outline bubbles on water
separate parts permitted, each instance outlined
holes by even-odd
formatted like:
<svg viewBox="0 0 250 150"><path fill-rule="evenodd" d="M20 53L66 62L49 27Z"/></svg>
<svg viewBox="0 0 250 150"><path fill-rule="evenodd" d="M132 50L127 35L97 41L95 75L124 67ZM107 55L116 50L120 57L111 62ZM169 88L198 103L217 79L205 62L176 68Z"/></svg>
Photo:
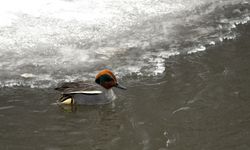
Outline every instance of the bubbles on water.
<svg viewBox="0 0 250 150"><path fill-rule="evenodd" d="M171 134L166 131L164 131L163 134L167 139L166 140L166 148L169 148L170 146L175 144L177 140L178 139L174 136L176 135L169 135ZM159 148L162 149L166 149L164 148Z"/></svg>

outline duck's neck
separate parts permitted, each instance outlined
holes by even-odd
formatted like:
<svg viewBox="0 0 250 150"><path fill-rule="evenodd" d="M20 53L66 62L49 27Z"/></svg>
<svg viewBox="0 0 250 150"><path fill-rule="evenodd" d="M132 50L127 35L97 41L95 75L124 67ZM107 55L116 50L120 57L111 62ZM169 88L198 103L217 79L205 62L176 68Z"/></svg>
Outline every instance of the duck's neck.
<svg viewBox="0 0 250 150"><path fill-rule="evenodd" d="M106 89L106 94L107 98L112 100L116 99L116 96L113 90L112 89L111 87L110 89Z"/></svg>

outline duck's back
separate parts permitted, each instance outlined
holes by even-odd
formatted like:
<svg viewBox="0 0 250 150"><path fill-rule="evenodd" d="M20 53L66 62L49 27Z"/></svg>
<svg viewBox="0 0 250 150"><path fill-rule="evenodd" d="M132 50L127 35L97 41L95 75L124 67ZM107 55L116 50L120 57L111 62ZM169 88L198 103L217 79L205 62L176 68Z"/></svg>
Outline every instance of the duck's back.
<svg viewBox="0 0 250 150"><path fill-rule="evenodd" d="M58 87L55 88L55 90L57 90L63 93L65 93L75 91L91 91L99 88L101 87L95 84L91 84L82 82L66 82L68 83L64 83Z"/></svg>

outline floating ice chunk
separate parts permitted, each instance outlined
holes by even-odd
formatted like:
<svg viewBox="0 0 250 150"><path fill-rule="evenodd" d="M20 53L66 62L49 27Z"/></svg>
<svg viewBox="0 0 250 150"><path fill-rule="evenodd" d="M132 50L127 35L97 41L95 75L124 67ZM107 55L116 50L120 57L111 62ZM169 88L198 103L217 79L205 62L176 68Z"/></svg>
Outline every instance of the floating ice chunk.
<svg viewBox="0 0 250 150"><path fill-rule="evenodd" d="M168 58L172 56L175 56L180 54L180 52L176 51L163 51L159 53L159 57L160 56L164 58Z"/></svg>
<svg viewBox="0 0 250 150"><path fill-rule="evenodd" d="M232 29L237 27L236 26L235 24L231 24L231 27Z"/></svg>
<svg viewBox="0 0 250 150"><path fill-rule="evenodd" d="M215 45L215 42L213 41L211 41L210 40L209 45Z"/></svg>
<svg viewBox="0 0 250 150"><path fill-rule="evenodd" d="M206 49L206 47L202 45L201 46L187 52L189 54L191 54L196 52L205 51Z"/></svg>
<svg viewBox="0 0 250 150"><path fill-rule="evenodd" d="M220 36L219 41L222 42L223 40L222 36L221 38Z"/></svg>
<svg viewBox="0 0 250 150"><path fill-rule="evenodd" d="M156 67L154 71L154 75L162 74L165 70L165 65L164 64L165 60L161 58L156 58L155 61L156 64L155 65Z"/></svg>
<svg viewBox="0 0 250 150"><path fill-rule="evenodd" d="M226 36L222 39L227 40L231 40L236 38L236 36L234 35L230 36Z"/></svg>
<svg viewBox="0 0 250 150"><path fill-rule="evenodd" d="M157 63L156 65L156 69L154 71L154 75L162 74L165 70L166 69L163 63Z"/></svg>
<svg viewBox="0 0 250 150"><path fill-rule="evenodd" d="M20 77L27 78L34 78L36 75L29 73L25 73L20 75L22 76Z"/></svg>
<svg viewBox="0 0 250 150"><path fill-rule="evenodd" d="M249 20L250 22L250 17L248 16L245 18L244 19L242 22L242 24L246 24Z"/></svg>

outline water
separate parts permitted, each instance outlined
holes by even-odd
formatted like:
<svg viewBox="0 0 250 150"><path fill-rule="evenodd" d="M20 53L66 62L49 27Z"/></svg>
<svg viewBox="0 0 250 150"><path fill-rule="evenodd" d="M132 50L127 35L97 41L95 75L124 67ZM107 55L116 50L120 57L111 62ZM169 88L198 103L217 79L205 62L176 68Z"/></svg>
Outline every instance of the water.
<svg viewBox="0 0 250 150"><path fill-rule="evenodd" d="M104 0L99 2L91 1L51 1L47 0L34 2L29 0L17 1L11 0L0 5L0 14L1 18L0 27L0 120L0 149L34 149L49 150L84 149L88 150L95 149L114 150L118 149L147 150L155 149L160 150L211 150L249 150L249 113L249 72L249 32L250 28L249 21L249 1L244 0L218 1L207 0L199 1L139 1L133 2L129 0L123 1ZM63 108L53 105L59 95L53 89L59 82L81 80L92 81L97 71L106 66L111 67L118 76L120 81L129 88L126 92L115 90L118 98L112 105L87 107L82 106Z"/></svg>

